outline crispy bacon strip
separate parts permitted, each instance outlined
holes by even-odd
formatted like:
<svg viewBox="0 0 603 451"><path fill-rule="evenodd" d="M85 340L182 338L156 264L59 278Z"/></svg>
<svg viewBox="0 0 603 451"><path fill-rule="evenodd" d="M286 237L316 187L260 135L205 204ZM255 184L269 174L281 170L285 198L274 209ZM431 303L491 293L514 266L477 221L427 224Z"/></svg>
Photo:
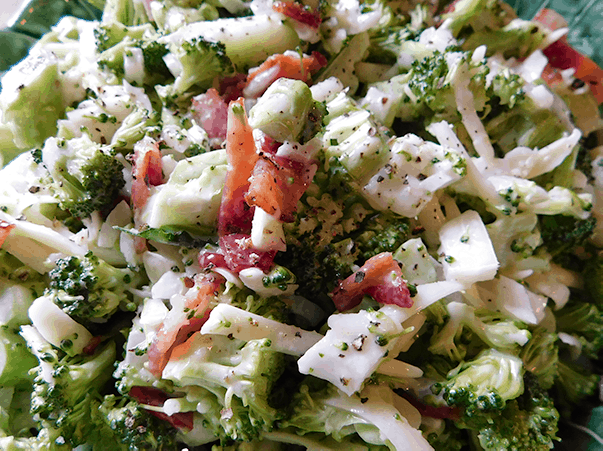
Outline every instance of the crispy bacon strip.
<svg viewBox="0 0 603 451"><path fill-rule="evenodd" d="M251 128L248 123L245 111L243 97L230 103L228 110L228 119L226 143L226 149L229 166L222 194L221 204L218 216L218 232L221 237L233 233L250 233L253 212L245 202L244 196L249 186L249 180L258 157L256 151Z"/></svg>
<svg viewBox="0 0 603 451"><path fill-rule="evenodd" d="M218 138L222 140L226 140L228 109L228 105L219 94L216 89L212 88L206 92L197 96L192 99L192 109L193 117L200 126L207 132L210 139Z"/></svg>
<svg viewBox="0 0 603 451"><path fill-rule="evenodd" d="M296 1L275 1L272 7L274 11L281 13L288 17L313 29L318 29L322 21L319 10L312 11L312 9Z"/></svg>
<svg viewBox="0 0 603 451"><path fill-rule="evenodd" d="M289 159L264 153L261 158L256 164L245 199L249 205L259 207L268 213L280 217L281 222L294 222L294 215L297 209L297 204L308 187L317 168L316 164L306 164Z"/></svg>
<svg viewBox="0 0 603 451"><path fill-rule="evenodd" d="M169 359L174 348L184 342L193 332L198 331L207 320L209 316L209 303L214 298L215 294L225 279L215 274L209 274L207 275L199 276L197 280L198 289L193 297L188 298L185 302L185 307L191 311L196 311L196 314L175 325L170 325L168 321L162 326L149 347L147 354L148 358L148 370L159 378ZM200 313L204 316L199 317Z"/></svg>
<svg viewBox="0 0 603 451"><path fill-rule="evenodd" d="M391 254L383 252L369 259L358 271L339 283L338 287L332 292L332 299L338 311L348 310L359 304L366 293L371 296L378 302L384 304L392 304L407 308L412 306L412 301L408 287L402 278L401 270Z"/></svg>
<svg viewBox="0 0 603 451"><path fill-rule="evenodd" d="M136 146L134 153L133 164L133 175L131 199L134 208L139 209L145 206L149 196L150 186L157 186L163 183L161 154L157 143L153 143L152 145Z"/></svg>
<svg viewBox="0 0 603 451"><path fill-rule="evenodd" d="M165 392L154 387L142 386L135 386L130 389L129 396L131 397L141 404L152 406L163 406L166 400L170 398ZM173 426L179 429L192 430L194 425L194 421L193 412L182 412L176 413L170 416L162 412L158 412L151 410L146 411L160 419L168 422Z"/></svg>
<svg viewBox="0 0 603 451"><path fill-rule="evenodd" d="M313 74L327 65L327 59L320 53L315 51L309 56L301 58L297 55L287 54L276 54L271 56L257 68L251 71L247 78L247 88L260 75L266 78L266 73L270 72L270 76L263 80L261 89L253 89L253 97L259 97L276 80L283 77L308 82Z"/></svg>

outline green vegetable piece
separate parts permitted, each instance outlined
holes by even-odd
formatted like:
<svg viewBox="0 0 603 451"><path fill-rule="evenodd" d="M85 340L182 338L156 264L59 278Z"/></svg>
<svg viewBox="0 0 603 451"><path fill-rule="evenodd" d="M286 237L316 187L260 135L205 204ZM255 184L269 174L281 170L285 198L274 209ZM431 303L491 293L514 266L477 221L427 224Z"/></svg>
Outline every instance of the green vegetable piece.
<svg viewBox="0 0 603 451"><path fill-rule="evenodd" d="M280 78L271 85L249 112L249 124L254 128L258 128L279 142L290 141L298 141L300 136L306 125L308 114L314 105L311 91L303 81Z"/></svg>
<svg viewBox="0 0 603 451"><path fill-rule="evenodd" d="M116 268L89 252L84 258L68 257L57 260L56 267L49 272L50 280L49 289L54 295L53 301L68 314L83 321L96 321L107 318L117 310L120 306L124 307L133 298L127 289L140 287L146 280L143 275L126 268Z"/></svg>
<svg viewBox="0 0 603 451"><path fill-rule="evenodd" d="M0 97L0 105L3 111L3 120L10 128L14 136L14 142L20 148L29 148L42 146L45 139L55 134L57 130L57 120L63 117L66 106L61 88L62 83L57 60L52 56L39 52L28 56L3 76Z"/></svg>

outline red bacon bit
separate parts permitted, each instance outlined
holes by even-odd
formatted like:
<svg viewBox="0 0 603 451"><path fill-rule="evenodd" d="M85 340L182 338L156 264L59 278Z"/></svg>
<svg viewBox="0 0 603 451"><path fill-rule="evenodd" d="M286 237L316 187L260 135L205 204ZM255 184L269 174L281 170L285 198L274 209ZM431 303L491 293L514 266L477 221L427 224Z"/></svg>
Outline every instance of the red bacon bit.
<svg viewBox="0 0 603 451"><path fill-rule="evenodd" d="M225 185L222 192L222 198L218 218L218 232L220 236L236 233L250 233L253 212L245 202L244 196L249 186L249 180L258 157L255 147L252 130L247 121L243 98L237 100L230 103L228 111L226 146L227 157L230 167L226 176Z"/></svg>
<svg viewBox="0 0 603 451"><path fill-rule="evenodd" d="M166 400L171 398L167 394L160 390L153 387L133 386L128 395L141 404L158 407L163 406ZM176 413L170 416L162 412L158 412L151 410L146 411L162 420L169 422L173 426L179 429L192 430L194 425L194 421L193 412L182 412Z"/></svg>
<svg viewBox="0 0 603 451"><path fill-rule="evenodd" d="M148 199L150 186L157 186L163 183L161 155L158 144L156 143L144 148L137 147L134 153L132 190L131 199L134 208L140 209L145 205Z"/></svg>
<svg viewBox="0 0 603 451"><path fill-rule="evenodd" d="M205 250L199 253L198 261L201 268L208 270L210 270L216 267L219 268L228 268L228 266L225 259L224 254L216 252L210 252Z"/></svg>
<svg viewBox="0 0 603 451"><path fill-rule="evenodd" d="M356 272L344 280L339 282L339 286L332 292L332 299L338 311L345 311L359 304L366 293L371 296L378 302L384 304L393 304L405 308L411 307L413 303L407 286L402 277L401 270L390 253L383 252L371 258Z"/></svg>
<svg viewBox="0 0 603 451"><path fill-rule="evenodd" d="M248 192L245 196L247 203L252 206L258 206L271 215L279 215L282 222L292 222L297 208L297 203L310 184L316 169L316 165L301 163L290 159L267 154L263 154L261 159L256 163Z"/></svg>
<svg viewBox="0 0 603 451"><path fill-rule="evenodd" d="M211 88L205 93L195 97L192 100L192 109L193 117L200 126L207 131L209 139L219 138L223 141L226 137L228 110L228 105L218 93L217 89Z"/></svg>
<svg viewBox="0 0 603 451"><path fill-rule="evenodd" d="M197 278L198 289L195 297L188 298L185 302L185 307L191 311L195 311L195 315L176 325L170 328L166 328L164 324L156 335L147 352L148 360L148 368L151 373L159 377L167 364L174 348L188 339L191 334L201 329L202 325L206 322L209 316L208 306L210 301L214 298L216 292L224 281L223 277L213 274L207 274ZM201 318L197 316L203 314Z"/></svg>
<svg viewBox="0 0 603 451"><path fill-rule="evenodd" d="M403 391L402 395L410 404L418 410L421 416L425 416L437 419L443 419L458 420L460 417L460 409L446 406L442 406L436 407L425 404L411 395Z"/></svg>
<svg viewBox="0 0 603 451"><path fill-rule="evenodd" d="M230 77L225 77L220 80L219 86L219 90L220 94L223 99L227 104L243 96L243 90L246 84L247 76L248 75L240 73Z"/></svg>
<svg viewBox="0 0 603 451"><path fill-rule="evenodd" d="M102 336L94 336L90 341L83 349L83 352L88 355L93 355L96 351L97 348L102 341Z"/></svg>
<svg viewBox="0 0 603 451"><path fill-rule="evenodd" d="M563 81L560 70L575 69L574 76L577 79L587 84L599 104L603 103L603 70L591 59L580 53L569 44L565 36L547 47L543 52L550 62L545 69L542 77L551 88ZM533 19L553 30L566 27L567 23L563 17L558 13L544 7Z"/></svg>
<svg viewBox="0 0 603 451"><path fill-rule="evenodd" d="M4 221L0 221L0 246L1 248L3 244L10 233L10 231L16 226L14 225Z"/></svg>
<svg viewBox="0 0 603 451"><path fill-rule="evenodd" d="M312 9L295 1L291 2L278 1L273 3L273 10L283 14L288 17L313 29L318 29L322 21L319 11L312 11Z"/></svg>
<svg viewBox="0 0 603 451"><path fill-rule="evenodd" d="M260 251L252 247L250 236L243 234L231 234L220 238L220 248L224 254L224 258L227 268L237 273L244 269L256 267L265 272L272 266L273 261L276 251Z"/></svg>
<svg viewBox="0 0 603 451"><path fill-rule="evenodd" d="M301 58L297 55L286 54L275 54L270 57L256 69L250 71L247 80L247 86L259 75L277 66L278 70L274 71L270 79L262 81L265 88L253 93L257 97L261 96L265 90L276 80L283 77L308 82L313 74L323 67L327 66L327 59L321 54L315 51L309 56Z"/></svg>

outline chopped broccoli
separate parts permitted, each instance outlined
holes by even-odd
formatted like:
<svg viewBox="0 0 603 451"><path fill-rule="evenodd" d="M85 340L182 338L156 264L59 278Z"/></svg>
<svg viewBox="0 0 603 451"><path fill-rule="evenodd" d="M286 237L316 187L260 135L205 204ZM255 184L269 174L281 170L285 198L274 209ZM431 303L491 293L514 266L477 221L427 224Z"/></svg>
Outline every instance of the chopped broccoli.
<svg viewBox="0 0 603 451"><path fill-rule="evenodd" d="M19 327L30 322L26 311L37 296L42 295L46 282L45 278L32 269L24 265L17 259L0 248L0 387L11 387L30 380L27 372L36 365L36 360L29 352L23 339L19 334Z"/></svg>
<svg viewBox="0 0 603 451"><path fill-rule="evenodd" d="M558 339L557 334L549 331L544 327L540 326L533 330L531 338L521 351L520 357L522 358L525 369L538 378L539 385L546 390L551 389L558 374L559 351L557 341Z"/></svg>
<svg viewBox="0 0 603 451"><path fill-rule="evenodd" d="M154 40L150 40L148 41L143 41L141 45L144 61L145 73L150 74L163 76L165 80L171 75L163 59L164 56L170 52L165 45Z"/></svg>
<svg viewBox="0 0 603 451"><path fill-rule="evenodd" d="M178 96L183 94L196 85L198 92L204 92L211 86L215 77L232 75L234 72L233 64L227 55L225 46L221 43L209 41L199 37L188 41L183 41L180 45L176 46L172 44L168 46L170 53L166 58L173 57L175 64L179 67L177 71L170 66L172 72L176 79L169 92ZM201 66L205 70L198 70Z"/></svg>
<svg viewBox="0 0 603 451"><path fill-rule="evenodd" d="M139 287L146 280L141 274L126 268L115 268L90 252L82 258L74 257L67 257L57 260L56 267L49 272L50 280L49 289L55 293L54 302L71 316L86 321L96 321L107 318L120 307L132 311L136 307L132 302L132 295L128 293L128 289Z"/></svg>
<svg viewBox="0 0 603 451"><path fill-rule="evenodd" d="M574 409L586 398L595 394L600 378L597 374L594 374L577 364L567 361L559 361L558 366L558 376L555 382L554 390L557 406L562 413L564 417L569 417Z"/></svg>
<svg viewBox="0 0 603 451"><path fill-rule="evenodd" d="M107 148L93 142L86 135L68 141L57 139L49 139L42 150L43 161L49 171L52 178L51 188L60 202L62 208L69 211L75 217L84 218L89 217L93 211L105 211L113 205L125 183L123 172L123 164L113 156L112 152Z"/></svg>
<svg viewBox="0 0 603 451"><path fill-rule="evenodd" d="M597 305L572 298L567 305L555 313L557 331L569 334L575 336L580 342L582 352L589 357L596 360L601 349L603 349L603 311ZM592 278L592 275L587 276Z"/></svg>
<svg viewBox="0 0 603 451"><path fill-rule="evenodd" d="M574 269L576 268L575 264L580 261L574 255L578 248L583 245L593 232L596 222L596 218L579 219L569 216L561 215L539 216L539 226L543 243L547 250L553 257L553 261L562 265L568 265Z"/></svg>
<svg viewBox="0 0 603 451"><path fill-rule="evenodd" d="M249 113L249 123L252 128L258 128L268 135L280 142L289 141L299 141L302 132L308 120L308 115L314 105L312 94L309 88L303 81L284 78L279 78L269 86L265 93L260 97Z"/></svg>
<svg viewBox="0 0 603 451"><path fill-rule="evenodd" d="M462 427L466 427L474 431L482 448L486 451L508 450L516 451L523 450L546 451L553 447L554 442L558 440L556 435L558 428L559 414L547 392L541 389L533 379L526 377L524 382L525 390L523 394L515 400L508 402L506 406L502 411L494 412L481 418L475 416L470 420L462 420Z"/></svg>
<svg viewBox="0 0 603 451"><path fill-rule="evenodd" d="M112 432L116 441L115 450L151 450L166 451L174 449L175 443L176 429L170 426L168 422L159 420L147 412L135 401L131 401L124 397L120 399L114 395L106 395L98 410L96 420L105 422ZM108 436L107 441L112 437Z"/></svg>
<svg viewBox="0 0 603 451"><path fill-rule="evenodd" d="M144 24L150 22L150 19L147 15L143 2L132 0L106 0L104 5L102 22L105 23L117 22L127 26L132 26Z"/></svg>
<svg viewBox="0 0 603 451"><path fill-rule="evenodd" d="M217 335L207 335L195 334L190 340L188 350L169 361L162 375L164 379L172 381L179 391L187 392L187 401L198 404L205 413L203 417L215 434L224 440L251 440L272 429L276 421L283 416L282 412L272 407L269 402L273 388L285 368L285 356L271 349L271 341L266 339L251 340L246 343L239 340Z"/></svg>
<svg viewBox="0 0 603 451"><path fill-rule="evenodd" d="M507 401L517 398L524 391L523 376L523 368L521 360L516 356L500 352L494 349L487 349L472 360L461 363L458 367L449 372L447 381L435 384L432 388L435 394L440 394L449 406L462 407L464 416L468 418L480 417L483 413L500 411L504 408Z"/></svg>
<svg viewBox="0 0 603 451"><path fill-rule="evenodd" d="M363 231L354 241L359 253L358 260L365 261L373 256L383 252L394 252L406 241L411 237L411 231L410 220L393 214L384 213L380 213L368 219Z"/></svg>
<svg viewBox="0 0 603 451"><path fill-rule="evenodd" d="M473 336L466 335L465 328L469 329L482 342L495 349L511 352L517 350L518 346L522 346L528 342L530 334L521 322L511 320L500 313L482 309L477 309L467 304L456 302L451 302L446 307L448 311L449 317L445 325L432 336L429 351L435 354L447 356L454 361L459 361L465 357L470 350L475 347Z"/></svg>
<svg viewBox="0 0 603 451"><path fill-rule="evenodd" d="M118 44L127 38L134 40L142 39L144 35L154 33L154 28L151 24L147 24L135 26L125 26L117 22L106 22L99 25L94 31L95 42L98 53L101 53Z"/></svg>
<svg viewBox="0 0 603 451"><path fill-rule="evenodd" d="M111 144L117 151L122 152L129 150L133 150L134 145L146 136L156 133L159 127L160 121L160 114L152 110L150 111L144 108L138 107L127 116L125 118L112 137Z"/></svg>
<svg viewBox="0 0 603 451"><path fill-rule="evenodd" d="M454 3L452 7L441 17L444 20L450 19L448 26L455 36L463 37L465 35L482 30L495 29L499 28L509 22L512 18L511 11L502 1L496 0L461 0Z"/></svg>
<svg viewBox="0 0 603 451"><path fill-rule="evenodd" d="M37 367L33 370L35 375L31 403L31 413L41 429L60 430L60 442L75 446L94 441L101 443L102 430L98 429L92 418L99 404L100 395L105 383L109 381L116 356L115 343L109 342L96 349L93 354L86 354L73 357L67 356L44 340L33 326L23 326L21 333L39 362Z"/></svg>

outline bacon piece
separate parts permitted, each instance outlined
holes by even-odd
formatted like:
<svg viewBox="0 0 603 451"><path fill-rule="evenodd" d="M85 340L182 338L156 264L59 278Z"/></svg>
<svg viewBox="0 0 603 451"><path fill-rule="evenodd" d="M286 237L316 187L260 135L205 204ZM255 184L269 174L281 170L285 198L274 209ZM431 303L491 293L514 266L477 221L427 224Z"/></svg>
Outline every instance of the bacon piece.
<svg viewBox="0 0 603 451"><path fill-rule="evenodd" d="M298 202L310 184L317 168L316 164L306 164L286 158L268 154L264 154L256 164L245 199L250 206L258 206L268 213L279 217L282 222L293 222Z"/></svg>
<svg viewBox="0 0 603 451"><path fill-rule="evenodd" d="M243 96L243 90L246 84L247 76L246 74L238 73L231 77L225 77L220 80L219 86L219 90L220 94L223 99L227 104L236 99Z"/></svg>
<svg viewBox="0 0 603 451"><path fill-rule="evenodd" d="M359 304L366 293L371 296L378 302L384 304L392 304L407 308L412 306L412 300L407 286L403 279L400 268L390 253L383 252L369 259L358 271L339 283L338 287L332 292L332 299L338 311L345 311Z"/></svg>
<svg viewBox="0 0 603 451"><path fill-rule="evenodd" d="M160 407L170 398L165 392L154 387L142 386L135 386L130 389L129 396L131 397L141 404ZM194 422L193 412L183 412L175 413L171 416L164 413L151 410L146 411L160 419L168 422L173 426L179 429L193 430Z"/></svg>
<svg viewBox="0 0 603 451"><path fill-rule="evenodd" d="M426 404L416 398L408 393L402 392L401 394L411 405L417 409L422 416L438 419L443 419L458 420L460 417L460 409L455 407L441 406L437 407Z"/></svg>
<svg viewBox="0 0 603 451"><path fill-rule="evenodd" d="M242 97L230 103L228 110L228 119L226 143L226 149L229 166L222 194L222 198L218 218L218 232L220 236L236 233L250 233L253 212L245 202L244 196L249 186L249 180L258 157L256 150L251 127L249 126L244 108L244 101Z"/></svg>
<svg viewBox="0 0 603 451"><path fill-rule="evenodd" d="M0 248L1 248L4 242L10 233L10 231L16 226L14 225L4 221L0 221Z"/></svg>
<svg viewBox="0 0 603 451"><path fill-rule="evenodd" d="M593 60L582 54L572 47L564 36L544 49L543 52L548 59L549 63L543 73L543 78L549 86L553 87L557 84L563 81L560 70L575 69L574 77L588 85L595 98L599 104L603 103L603 70ZM567 23L563 17L558 13L544 7L533 19L553 30L567 27Z"/></svg>
<svg viewBox="0 0 603 451"><path fill-rule="evenodd" d="M313 74L323 67L327 66L327 59L321 54L315 51L309 56L301 58L297 55L293 54L276 54L271 56L263 63L258 67L250 71L247 80L246 91L250 97L260 97L264 92L273 82L282 77L299 80L303 81L307 83ZM261 79L260 86L254 86L258 81L253 82L256 78Z"/></svg>
<svg viewBox="0 0 603 451"><path fill-rule="evenodd" d="M281 13L288 17L313 29L318 29L322 21L319 10L312 11L312 9L295 1L275 1L272 7L274 11Z"/></svg>
<svg viewBox="0 0 603 451"><path fill-rule="evenodd" d="M149 347L147 354L148 358L148 368L151 373L158 377L160 377L163 370L168 362L174 347L186 341L191 334L200 329L207 320L209 316L209 311L208 307L210 302L215 296L215 294L224 280L222 277L214 274L207 274L198 277L196 281L198 288L194 296L186 299L184 307L191 311L196 311L195 315L188 318L177 324L172 325L166 321L157 334ZM203 312L203 317L197 316Z"/></svg>
<svg viewBox="0 0 603 451"><path fill-rule="evenodd" d="M224 260L227 266L227 268L237 273L244 269L256 267L265 272L272 266L273 261L276 251L260 251L252 247L251 239L249 235L241 234L231 234L220 238L220 247L224 255Z"/></svg>
<svg viewBox="0 0 603 451"><path fill-rule="evenodd" d="M143 145L135 146L133 162L133 175L131 199L134 208L139 209L145 206L148 199L150 186L157 186L163 183L161 154L157 143L148 141Z"/></svg>
<svg viewBox="0 0 603 451"><path fill-rule="evenodd" d="M208 91L193 98L192 101L192 111L193 117L196 121L207 133L210 139L218 138L223 141L226 137L227 128L228 104L222 98L214 88L210 88Z"/></svg>

